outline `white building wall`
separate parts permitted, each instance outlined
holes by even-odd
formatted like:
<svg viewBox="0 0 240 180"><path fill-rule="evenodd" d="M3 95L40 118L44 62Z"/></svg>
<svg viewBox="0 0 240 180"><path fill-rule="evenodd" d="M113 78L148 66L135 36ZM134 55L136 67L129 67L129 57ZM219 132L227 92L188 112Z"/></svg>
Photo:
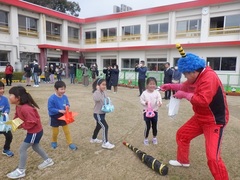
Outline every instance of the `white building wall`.
<svg viewBox="0 0 240 180"><path fill-rule="evenodd" d="M0 9L9 12L9 25L10 33L1 33L0 50L10 51L10 58L11 63L17 66L20 59L19 54L21 52L28 52L39 53L38 44L47 44L77 48L75 47L88 48L108 48L136 46L165 45L169 44L182 43L182 44L193 43L232 41L240 40L240 33L227 35L209 36L210 17L214 17L237 14L240 14L240 3L238 2L231 4L217 5L206 7L202 7L191 9L148 15L144 15L136 17L131 17L119 19L100 21L95 23L79 25L79 24L40 14L20 9L16 7L12 6L1 5ZM179 52L175 49L158 49L160 50L122 51L116 52L118 51L84 53L85 59L96 59L100 69L102 69L103 64L102 60L105 58L116 58L120 70L122 65L121 59L125 58L137 58L141 60L145 60L148 58L166 58L172 65L174 58L179 57ZM218 57L237 56L237 70L233 72L225 72L231 74L240 74L240 51L239 47L220 47L216 48L208 47L203 48L198 48L186 49L185 51L197 54L205 59L207 57ZM180 38L176 38L176 27L177 21L184 20L201 19L201 35L198 37ZM18 31L18 14L20 14L38 19L38 38L31 38L23 36L19 36ZM169 22L169 30L168 35L165 39L151 40L147 40L148 30L148 25L158 23L164 23ZM122 31L122 26L132 26L135 25L141 25L141 39L138 41L121 41ZM46 21L62 24L61 33L62 41L50 41L46 39ZM109 28L113 28L117 27L117 33L118 41L110 43L101 43L99 38L101 37L101 29ZM79 28L81 27L81 40L79 44L68 43L68 26ZM96 31L97 35L97 44L84 45L86 31ZM62 51L48 50L47 55L50 57L60 58ZM79 54L77 53L69 53L72 58L78 58ZM202 8L209 8L209 13L202 13Z"/></svg>

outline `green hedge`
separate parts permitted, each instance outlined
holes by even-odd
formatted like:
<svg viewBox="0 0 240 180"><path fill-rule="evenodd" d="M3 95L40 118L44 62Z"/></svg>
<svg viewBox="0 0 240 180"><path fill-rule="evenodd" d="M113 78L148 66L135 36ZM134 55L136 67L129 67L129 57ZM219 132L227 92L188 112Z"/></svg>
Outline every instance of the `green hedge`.
<svg viewBox="0 0 240 180"><path fill-rule="evenodd" d="M14 80L18 80L21 81L23 76L24 72L14 72L13 75L12 79ZM0 72L0 79L4 78L5 80L5 76L4 72Z"/></svg>

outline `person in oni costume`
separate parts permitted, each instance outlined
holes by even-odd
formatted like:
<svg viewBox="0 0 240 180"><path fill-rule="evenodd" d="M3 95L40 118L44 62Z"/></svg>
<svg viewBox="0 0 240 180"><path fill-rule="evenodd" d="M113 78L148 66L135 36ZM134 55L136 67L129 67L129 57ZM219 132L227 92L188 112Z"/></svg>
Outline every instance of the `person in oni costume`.
<svg viewBox="0 0 240 180"><path fill-rule="evenodd" d="M205 146L208 166L215 180L227 180L229 179L226 167L220 155L221 151L220 148L224 129L228 122L229 118L229 112L223 85L215 72L210 67L206 66L205 61L194 54L189 53L185 54L181 46L177 47L182 56L178 62L178 70L183 73L187 80L183 83L179 84L165 84L161 86L161 90L173 90L177 91L174 96L180 99L185 98L191 103L194 114L176 133L177 151L177 156L176 160L170 160L169 164L173 166L190 167L189 156L190 141L198 136L203 134L205 138Z"/></svg>

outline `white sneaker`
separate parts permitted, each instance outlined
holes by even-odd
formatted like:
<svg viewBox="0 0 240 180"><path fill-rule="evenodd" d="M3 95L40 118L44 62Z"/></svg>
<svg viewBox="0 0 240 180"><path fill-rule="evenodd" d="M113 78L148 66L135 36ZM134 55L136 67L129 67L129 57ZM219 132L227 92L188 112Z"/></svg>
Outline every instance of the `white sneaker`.
<svg viewBox="0 0 240 180"><path fill-rule="evenodd" d="M96 138L97 139L92 139L91 138L90 143L102 143L102 140L100 140Z"/></svg>
<svg viewBox="0 0 240 180"><path fill-rule="evenodd" d="M20 170L18 167L16 170L12 171L12 172L7 174L7 177L11 179L16 179L20 178L25 177L25 168L24 170Z"/></svg>
<svg viewBox="0 0 240 180"><path fill-rule="evenodd" d="M144 139L144 145L149 145L149 143L148 139Z"/></svg>
<svg viewBox="0 0 240 180"><path fill-rule="evenodd" d="M170 165L180 167L188 167L191 165L189 164L182 164L176 160L170 160L169 163Z"/></svg>
<svg viewBox="0 0 240 180"><path fill-rule="evenodd" d="M38 167L40 170L45 169L45 168L53 165L54 163L52 159L50 158L46 159L48 160L43 161L43 163L41 163Z"/></svg>
<svg viewBox="0 0 240 180"><path fill-rule="evenodd" d="M108 149L112 149L116 146L108 142L107 142L102 144L102 148Z"/></svg>
<svg viewBox="0 0 240 180"><path fill-rule="evenodd" d="M158 138L153 138L152 141L153 144L156 145L158 144L157 139Z"/></svg>

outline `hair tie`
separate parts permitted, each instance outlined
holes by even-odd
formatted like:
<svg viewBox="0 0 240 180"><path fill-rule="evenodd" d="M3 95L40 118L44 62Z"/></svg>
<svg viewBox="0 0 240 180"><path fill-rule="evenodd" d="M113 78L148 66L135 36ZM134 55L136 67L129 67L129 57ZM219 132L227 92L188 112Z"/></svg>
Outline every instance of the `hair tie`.
<svg viewBox="0 0 240 180"><path fill-rule="evenodd" d="M29 94L29 93L26 89L26 93Z"/></svg>
<svg viewBox="0 0 240 180"><path fill-rule="evenodd" d="M100 77L97 82L97 86L98 85L101 79Z"/></svg>

